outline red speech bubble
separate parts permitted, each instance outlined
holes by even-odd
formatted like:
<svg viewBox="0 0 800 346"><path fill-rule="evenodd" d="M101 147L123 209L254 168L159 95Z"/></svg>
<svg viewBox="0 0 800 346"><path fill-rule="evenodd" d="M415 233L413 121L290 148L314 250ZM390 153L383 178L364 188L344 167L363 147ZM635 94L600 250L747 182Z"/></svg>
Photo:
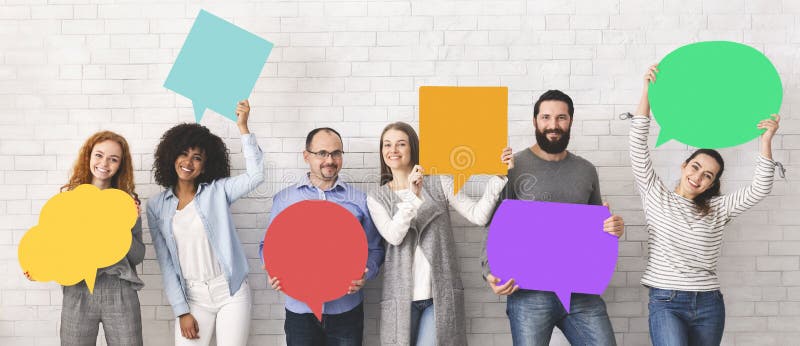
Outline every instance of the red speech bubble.
<svg viewBox="0 0 800 346"><path fill-rule="evenodd" d="M307 200L292 204L275 217L267 231L264 240L263 256L266 269L271 277L278 277L284 293L307 304L320 321L322 316L323 303L339 298L347 293L352 281L363 276L366 266L368 251L366 235L359 221L353 214L343 207L331 202L318 200Z"/></svg>

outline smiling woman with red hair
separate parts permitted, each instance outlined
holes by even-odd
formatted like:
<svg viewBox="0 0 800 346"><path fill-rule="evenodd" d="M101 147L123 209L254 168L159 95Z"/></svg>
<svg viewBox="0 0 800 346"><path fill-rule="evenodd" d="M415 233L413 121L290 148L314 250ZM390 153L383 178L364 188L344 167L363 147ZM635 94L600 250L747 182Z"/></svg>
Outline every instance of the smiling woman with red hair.
<svg viewBox="0 0 800 346"><path fill-rule="evenodd" d="M137 216L137 220L132 230L132 240L130 248L125 257L112 266L98 269L93 293L90 293L84 280L72 286L63 286L63 293L60 336L62 345L95 345L99 329L99 324L102 323L106 340L109 345L143 345L140 305L137 291L145 285L137 275L135 267L143 261L145 252L142 236L141 218ZM134 199L138 209L139 201L134 189L133 172L130 150L126 139L112 131L101 131L89 137L82 146L76 160L68 183L61 187L61 191L70 191L82 184L91 184L100 189L115 188L129 193Z"/></svg>

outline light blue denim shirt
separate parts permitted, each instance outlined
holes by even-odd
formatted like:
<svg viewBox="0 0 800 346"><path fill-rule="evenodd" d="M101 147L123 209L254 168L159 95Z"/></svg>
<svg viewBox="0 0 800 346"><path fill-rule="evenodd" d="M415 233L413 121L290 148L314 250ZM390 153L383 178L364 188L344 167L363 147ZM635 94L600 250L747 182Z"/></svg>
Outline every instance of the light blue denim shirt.
<svg viewBox="0 0 800 346"><path fill-rule="evenodd" d="M248 264L241 244L239 240L229 207L233 202L249 193L264 181L263 153L257 144L255 134L246 134L241 137L246 166L246 173L233 177L224 178L199 185L194 198L194 204L204 226L209 242L229 284L229 289L232 295L237 292L248 273ZM188 313L189 309L186 292L186 284L182 274L175 240L173 236L172 220L177 209L178 199L170 188L151 198L147 204L147 217L153 243L162 273L165 291L175 317Z"/></svg>
<svg viewBox="0 0 800 346"><path fill-rule="evenodd" d="M284 189L274 196L269 223L281 212L292 204L305 200L325 200L336 203L348 210L358 219L366 234L368 249L367 267L368 271L364 277L369 281L378 275L380 266L383 264L385 251L381 238L372 220L367 207L365 193L338 179L332 188L326 190L322 190L313 185L306 174L299 183ZM336 300L325 302L323 308L323 314L338 314L347 312L358 306L363 300L363 290L359 290L357 293L344 295ZM286 295L285 308L294 313L312 313L311 309L303 302ZM259 254L263 264L263 248L264 244L262 239L259 248ZM331 244L331 247L336 247L336 244Z"/></svg>

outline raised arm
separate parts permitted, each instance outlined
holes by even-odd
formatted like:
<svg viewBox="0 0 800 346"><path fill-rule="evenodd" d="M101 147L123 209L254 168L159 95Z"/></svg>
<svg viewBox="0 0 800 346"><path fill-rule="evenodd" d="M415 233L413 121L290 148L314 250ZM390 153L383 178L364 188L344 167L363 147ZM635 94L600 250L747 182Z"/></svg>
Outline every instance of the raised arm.
<svg viewBox="0 0 800 346"><path fill-rule="evenodd" d="M722 196L721 200L729 218L735 217L749 209L762 200L770 193L772 188L774 175L774 168L776 164L772 159L771 143L773 138L779 127L780 116L776 114L772 114L770 119L763 120L756 126L760 129L766 129L761 138L761 144L760 155L758 159L753 180L750 185L742 188L733 193Z"/></svg>
<svg viewBox="0 0 800 346"><path fill-rule="evenodd" d="M656 186L661 184L653 168L647 141L650 125L650 106L648 96L649 84L655 82L655 74L658 70L656 65L652 65L648 70L644 78L644 87L636 113L631 120L631 126L629 139L631 166L637 187L643 196L649 192Z"/></svg>
<svg viewBox="0 0 800 346"><path fill-rule="evenodd" d="M508 180L507 175L503 176L493 176L489 181L482 197L478 201L474 200L460 190L454 197L451 192L453 189L453 181L451 177L447 176L443 176L441 180L442 187L450 205L460 214L473 224L482 226L487 224L491 220L501 195ZM509 171L514 167L513 151L509 146L502 150L500 157L501 162L507 165Z"/></svg>
<svg viewBox="0 0 800 346"><path fill-rule="evenodd" d="M490 220L496 203L507 181L506 177L493 176L487 183L487 187L480 199L475 200L468 196L463 190L458 192L456 195L452 195L453 187L453 181L452 177L446 176L441 176L441 184L450 206L472 223L476 225L486 225Z"/></svg>
<svg viewBox="0 0 800 346"><path fill-rule="evenodd" d="M250 109L248 100L244 100L238 103L236 111L237 117L237 125L241 134L242 148L245 160L246 172L236 176L224 179L224 188L229 204L244 196L254 189L264 181L265 177L263 162L263 153L257 143L255 135L250 133L247 123Z"/></svg>

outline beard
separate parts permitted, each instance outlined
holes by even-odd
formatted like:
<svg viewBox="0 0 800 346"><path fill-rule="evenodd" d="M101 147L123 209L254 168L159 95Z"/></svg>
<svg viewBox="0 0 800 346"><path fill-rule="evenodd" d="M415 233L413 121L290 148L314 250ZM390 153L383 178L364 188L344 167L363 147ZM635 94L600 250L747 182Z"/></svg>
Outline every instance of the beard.
<svg viewBox="0 0 800 346"><path fill-rule="evenodd" d="M535 130L535 136L538 144L541 149L550 154L557 154L565 151L569 143L570 137L570 130L564 131L560 129L554 129L546 130L542 133L537 127ZM559 139L555 141L550 141L546 136L550 133L555 133L560 135Z"/></svg>
<svg viewBox="0 0 800 346"><path fill-rule="evenodd" d="M337 171L338 165L336 164L322 164L324 165L320 165L320 176L326 179L330 179L335 178L338 174L338 169ZM326 175L325 170L326 168L331 168L335 170L331 176Z"/></svg>

